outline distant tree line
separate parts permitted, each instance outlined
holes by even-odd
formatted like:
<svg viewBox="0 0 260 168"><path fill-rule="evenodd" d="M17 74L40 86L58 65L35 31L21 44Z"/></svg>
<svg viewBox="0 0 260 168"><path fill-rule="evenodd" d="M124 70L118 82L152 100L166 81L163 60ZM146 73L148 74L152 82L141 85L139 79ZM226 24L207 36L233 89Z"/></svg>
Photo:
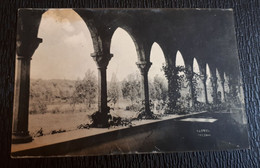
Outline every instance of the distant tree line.
<svg viewBox="0 0 260 168"><path fill-rule="evenodd" d="M38 113L44 113L48 112L48 105L59 104L63 104L65 103L74 106L77 104L85 104L85 109L92 108L92 105L97 103L97 78L93 71L88 70L85 74L84 79L72 80L50 80L32 79L30 87L30 110L29 108L31 114ZM126 107L126 110L133 110L137 111L139 107L142 100L141 96L142 94L142 86L139 73L134 73L129 75L122 81L118 81L116 74L112 74L111 81L108 82L108 102L114 106L118 103L119 99L123 99L127 100L131 103ZM162 78L157 75L149 82L150 92L150 96L151 100L155 101L167 101L167 91L168 93L167 85L163 78Z"/></svg>

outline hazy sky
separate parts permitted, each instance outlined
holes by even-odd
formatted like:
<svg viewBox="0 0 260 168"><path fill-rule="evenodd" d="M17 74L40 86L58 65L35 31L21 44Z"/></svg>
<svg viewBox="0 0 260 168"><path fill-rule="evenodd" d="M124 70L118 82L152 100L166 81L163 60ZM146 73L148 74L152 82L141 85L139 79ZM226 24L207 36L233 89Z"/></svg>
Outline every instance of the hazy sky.
<svg viewBox="0 0 260 168"><path fill-rule="evenodd" d="M52 79L74 79L83 78L85 73L88 69L93 70L97 75L97 68L95 63L90 54L93 53L93 46L91 37L88 29L86 25L77 13L70 9L56 10L50 10L43 14L38 33L38 37L43 39L43 41L33 55L31 65L31 78ZM128 74L139 71L136 65L137 59L137 54L133 41L127 32L120 28L118 28L112 37L111 48L111 53L114 55L109 63L107 70L107 80L111 80L112 73L115 73L118 79L121 80L125 78ZM161 70L162 64L166 62L162 51L158 44L154 43L151 50L151 62L153 63L149 71L149 78L153 78L157 74L163 77L163 73ZM177 54L177 61L179 65L183 65L183 60L179 51Z"/></svg>

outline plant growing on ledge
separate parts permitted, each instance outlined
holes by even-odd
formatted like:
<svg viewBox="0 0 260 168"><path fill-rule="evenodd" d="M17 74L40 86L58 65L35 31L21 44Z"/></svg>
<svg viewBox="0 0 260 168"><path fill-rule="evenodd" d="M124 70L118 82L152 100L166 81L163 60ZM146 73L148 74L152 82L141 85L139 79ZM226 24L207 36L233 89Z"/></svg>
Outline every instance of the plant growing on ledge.
<svg viewBox="0 0 260 168"><path fill-rule="evenodd" d="M134 120L137 119L137 120L144 119L158 119L158 115L157 117L152 111L148 112L145 110L145 100L141 100L143 101L138 101L138 103L141 103L140 107L141 107L138 111L136 117L135 116ZM150 100L149 103L150 109L152 109L154 105L152 102L152 100Z"/></svg>

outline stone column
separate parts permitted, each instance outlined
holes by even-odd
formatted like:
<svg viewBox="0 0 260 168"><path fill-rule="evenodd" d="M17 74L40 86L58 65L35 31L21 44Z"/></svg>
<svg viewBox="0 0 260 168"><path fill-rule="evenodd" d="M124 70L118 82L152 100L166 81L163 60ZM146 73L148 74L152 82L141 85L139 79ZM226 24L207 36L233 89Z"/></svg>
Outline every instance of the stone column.
<svg viewBox="0 0 260 168"><path fill-rule="evenodd" d="M114 54L106 53L108 54L100 53L92 53L91 55L96 63L96 64L98 68L98 109L99 113L97 123L95 123L96 126L101 128L108 127L108 117L109 109L107 105L107 85L106 72L107 66L109 62L113 55Z"/></svg>
<svg viewBox="0 0 260 168"><path fill-rule="evenodd" d="M150 62L143 61L141 62L137 62L136 64L138 67L141 73L142 79L143 90L142 99L144 99L145 105L145 113L147 117L152 116L152 113L150 109L149 91L148 78L148 73L150 66L151 68L152 63Z"/></svg>
<svg viewBox="0 0 260 168"><path fill-rule="evenodd" d="M38 46L42 41L42 39L36 38L35 40L31 40L29 44L23 43L23 39L18 39L17 50L16 71L15 78L14 95L13 116L12 138L12 143L24 143L32 141L32 137L29 135L28 126L29 105L30 83L30 64L31 58L34 52ZM27 47L25 51L23 47Z"/></svg>
<svg viewBox="0 0 260 168"><path fill-rule="evenodd" d="M212 94L213 100L213 104L217 104L218 103L217 88L217 79L216 74L212 73L211 80L212 87L213 91Z"/></svg>
<svg viewBox="0 0 260 168"><path fill-rule="evenodd" d="M17 56L16 67L14 97L13 113L12 142L15 143L23 143L32 141L32 137L29 135L28 126L28 119L29 99L30 79L30 58L26 58L21 56Z"/></svg>

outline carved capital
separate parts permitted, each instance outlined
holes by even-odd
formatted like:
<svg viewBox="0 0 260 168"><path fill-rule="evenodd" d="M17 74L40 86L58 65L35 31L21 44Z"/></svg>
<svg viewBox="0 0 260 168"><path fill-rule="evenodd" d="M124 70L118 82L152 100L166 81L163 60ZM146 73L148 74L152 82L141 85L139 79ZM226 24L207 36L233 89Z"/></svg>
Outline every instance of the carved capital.
<svg viewBox="0 0 260 168"><path fill-rule="evenodd" d="M204 82L208 81L207 80L207 75L205 74L201 76L201 80Z"/></svg>
<svg viewBox="0 0 260 168"><path fill-rule="evenodd" d="M194 74L191 69L186 69L185 73L186 75L187 80L188 79L192 79L194 75Z"/></svg>
<svg viewBox="0 0 260 168"><path fill-rule="evenodd" d="M91 56L94 60L95 61L97 66L99 67L97 68L107 68L107 66L110 60L113 56L113 54L95 53L97 52L93 53L92 52Z"/></svg>
<svg viewBox="0 0 260 168"><path fill-rule="evenodd" d="M211 76L211 78L210 79L212 83L217 83L218 78L215 76Z"/></svg>
<svg viewBox="0 0 260 168"><path fill-rule="evenodd" d="M136 62L136 64L138 67L142 75L147 74L149 70L150 66L151 68L152 63L150 62L142 61L140 62Z"/></svg>
<svg viewBox="0 0 260 168"><path fill-rule="evenodd" d="M23 39L17 40L16 45L16 51L18 56L17 59L31 59L31 58L35 51L38 47L41 42L42 44L42 39L40 38L34 38L36 39L29 40Z"/></svg>
<svg viewBox="0 0 260 168"><path fill-rule="evenodd" d="M222 85L224 85L225 81L225 79L222 79L221 82Z"/></svg>

